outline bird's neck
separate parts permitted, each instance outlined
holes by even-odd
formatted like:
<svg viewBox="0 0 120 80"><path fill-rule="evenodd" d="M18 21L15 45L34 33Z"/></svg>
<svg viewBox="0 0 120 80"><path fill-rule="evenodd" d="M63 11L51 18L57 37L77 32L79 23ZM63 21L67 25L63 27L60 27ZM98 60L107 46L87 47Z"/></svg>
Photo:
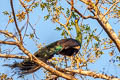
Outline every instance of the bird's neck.
<svg viewBox="0 0 120 80"><path fill-rule="evenodd" d="M82 45L82 34L80 28L77 21L76 23L75 21L76 34L77 32L76 40L80 42Z"/></svg>

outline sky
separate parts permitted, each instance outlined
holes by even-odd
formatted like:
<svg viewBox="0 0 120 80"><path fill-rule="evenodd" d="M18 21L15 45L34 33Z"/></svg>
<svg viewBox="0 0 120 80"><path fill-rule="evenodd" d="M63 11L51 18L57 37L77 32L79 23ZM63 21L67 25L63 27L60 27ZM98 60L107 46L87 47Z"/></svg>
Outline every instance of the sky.
<svg viewBox="0 0 120 80"><path fill-rule="evenodd" d="M41 39L37 42L40 43L44 44L42 43L48 44L57 40L59 40L63 38L61 35L60 37L61 33L62 32L55 30L56 26L58 26L58 24L55 24L49 20L47 21L45 21L43 16L45 16L47 12L45 9L45 11L41 11L41 9L34 9L33 12L30 13L30 23L34 25L37 21L37 23L35 27L36 28L38 28L36 32L37 32L38 36ZM115 75L119 75L120 78L120 75L118 74L120 71L119 72L120 67L119 67L115 64L113 62L109 62L113 57L114 59L114 56L110 57L107 51L106 54L102 55L94 64L90 64L88 67L89 69L94 71L99 72L104 70L104 67L109 67L105 69L105 72L109 73L111 76L111 72ZM8 22L8 17L2 14L4 13L1 12L6 11L11 11L10 4L9 0L2 0L0 4L0 30L4 28L2 27L5 27ZM37 47L32 40L25 39L27 40L25 40L26 48L32 53L33 53L39 49ZM98 28L97 32L98 31L99 33L102 29L98 23L94 20L93 20L90 19L82 21L86 24L89 24L92 29L94 28ZM116 34L118 34L118 30L120 30L119 22L116 24L112 24L116 22L116 19L110 19L109 21L113 27L114 31L115 29ZM1 72L11 74L11 72L9 68L7 68L0 66L1 70ZM13 0L14 2L15 10L17 10L21 8L17 0ZM37 76L42 78L41 79L45 78L42 75L41 77L42 73L43 75L44 73L40 71L42 70L40 70L36 72L36 74L40 72L40 77L38 74ZM7 29L9 29L9 31L10 31L14 30L10 28L14 26L14 23L11 24L10 23ZM5 63L13 63L8 60L7 61L3 61L3 58L1 62L0 60L1 65ZM59 4L64 6L65 7L69 6L65 3L59 3ZM101 36L103 37L107 37L107 35L104 31ZM17 24L21 27L25 24L22 22ZM75 30L74 29L71 33L74 37L75 33ZM5 46L4 49L5 49L10 46ZM76 6L79 10L79 6L80 5ZM31 30L28 30L28 32L29 34ZM62 20L63 23L66 23L64 22L66 21ZM30 76L31 75L26 76L29 78ZM1 39L2 39L1 35L0 38ZM16 52L18 52L17 50L19 49L17 49ZM118 54L117 50L116 53ZM77 4L79 4L78 2ZM20 80L22 80L21 78Z"/></svg>

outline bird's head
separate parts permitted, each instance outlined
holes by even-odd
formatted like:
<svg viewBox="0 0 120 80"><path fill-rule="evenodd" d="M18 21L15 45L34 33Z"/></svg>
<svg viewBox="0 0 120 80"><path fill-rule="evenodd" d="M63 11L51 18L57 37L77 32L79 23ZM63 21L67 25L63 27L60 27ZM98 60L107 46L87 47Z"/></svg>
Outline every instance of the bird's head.
<svg viewBox="0 0 120 80"><path fill-rule="evenodd" d="M75 19L75 23L79 23L78 22L80 18L80 17L76 18Z"/></svg>

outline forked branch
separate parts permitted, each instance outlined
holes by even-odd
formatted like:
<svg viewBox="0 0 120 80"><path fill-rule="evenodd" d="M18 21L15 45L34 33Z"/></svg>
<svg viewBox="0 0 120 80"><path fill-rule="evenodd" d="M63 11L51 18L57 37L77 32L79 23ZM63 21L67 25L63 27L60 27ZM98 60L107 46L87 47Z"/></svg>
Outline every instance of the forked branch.
<svg viewBox="0 0 120 80"><path fill-rule="evenodd" d="M90 16L86 17L81 14L80 13L79 11L74 8L74 11L78 13L81 17L85 19L90 18L98 20L97 21L105 31L113 42L114 42L117 47L119 52L120 52L120 40L112 28L108 21L105 17L100 11L98 8L98 6L94 6L96 5L90 0L90 4L89 1L85 0L80 0L80 1L89 6L91 6L91 4L94 11L95 16ZM71 5L69 1L67 0L66 1ZM119 2L114 3L116 4ZM112 5L112 7L113 7L113 6ZM90 12L91 12L91 11L90 10ZM109 11L108 10L108 12L109 12ZM106 12L106 14L107 14L107 13Z"/></svg>

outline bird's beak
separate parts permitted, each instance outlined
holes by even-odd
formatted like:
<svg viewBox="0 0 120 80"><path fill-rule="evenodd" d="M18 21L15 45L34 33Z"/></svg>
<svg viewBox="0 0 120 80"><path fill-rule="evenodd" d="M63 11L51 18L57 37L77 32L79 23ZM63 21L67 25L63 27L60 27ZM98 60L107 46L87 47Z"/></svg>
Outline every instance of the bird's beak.
<svg viewBox="0 0 120 80"><path fill-rule="evenodd" d="M76 49L80 49L80 46L75 46L74 48Z"/></svg>

